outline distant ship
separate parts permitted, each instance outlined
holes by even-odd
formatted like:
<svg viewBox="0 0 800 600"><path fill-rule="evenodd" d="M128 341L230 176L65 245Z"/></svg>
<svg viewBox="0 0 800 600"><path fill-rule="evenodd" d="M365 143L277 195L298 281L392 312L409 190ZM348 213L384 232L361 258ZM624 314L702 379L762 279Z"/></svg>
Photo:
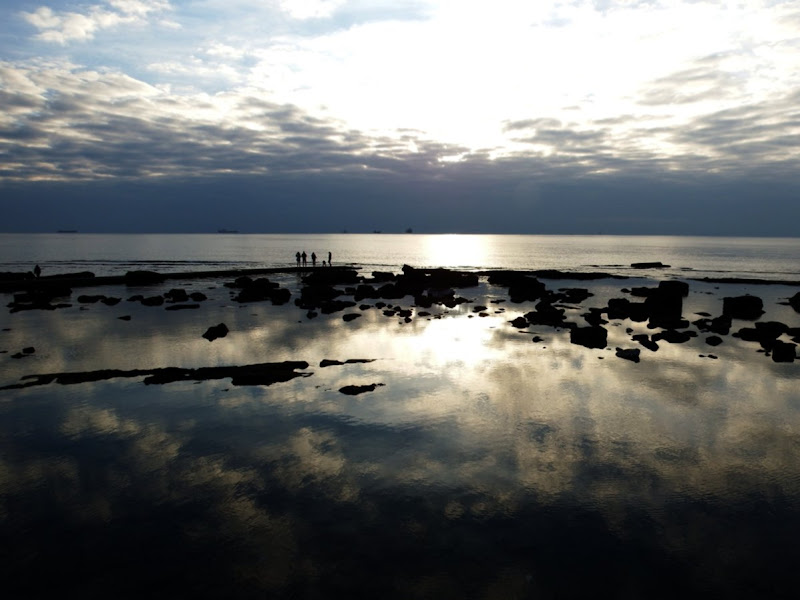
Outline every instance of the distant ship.
<svg viewBox="0 0 800 600"><path fill-rule="evenodd" d="M229 229L222 228L217 230L217 233L239 233L239 231L230 229Z"/></svg>
<svg viewBox="0 0 800 600"><path fill-rule="evenodd" d="M57 233L78 233L78 230L74 229L61 229L57 230Z"/></svg>

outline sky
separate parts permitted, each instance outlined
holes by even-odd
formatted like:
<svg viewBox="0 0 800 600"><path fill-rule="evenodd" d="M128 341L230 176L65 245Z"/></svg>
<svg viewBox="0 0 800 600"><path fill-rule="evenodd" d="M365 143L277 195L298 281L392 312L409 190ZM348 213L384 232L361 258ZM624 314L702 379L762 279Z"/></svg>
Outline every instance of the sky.
<svg viewBox="0 0 800 600"><path fill-rule="evenodd" d="M246 232L398 231L488 233L800 236L800 4L795 0L704 1L700 0L392 0L5 0L0 6L0 231L199 232L228 228Z"/></svg>

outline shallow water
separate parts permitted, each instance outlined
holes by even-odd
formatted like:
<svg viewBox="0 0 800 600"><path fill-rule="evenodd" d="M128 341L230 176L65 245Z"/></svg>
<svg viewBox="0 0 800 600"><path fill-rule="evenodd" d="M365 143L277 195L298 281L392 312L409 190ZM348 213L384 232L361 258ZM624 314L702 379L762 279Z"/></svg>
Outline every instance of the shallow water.
<svg viewBox="0 0 800 600"><path fill-rule="evenodd" d="M323 234L312 235L168 234L0 234L0 271L28 271L39 263L45 274L89 270L98 275L121 274L134 269L149 269L165 272L221 269L294 266L296 251L316 252L320 264L331 251L335 265L359 265L366 273L375 270L398 270L404 264L419 267L444 267L464 269L559 269L569 271L601 270L630 276L632 262L660 262L670 267L659 271L654 275L707 277L728 276L800 280L800 238L740 238L669 236L567 236L511 235Z"/></svg>
<svg viewBox="0 0 800 600"><path fill-rule="evenodd" d="M198 309L173 312L125 301L113 307L95 304L48 311L0 312L1 386L20 382L25 375L89 370L240 365L288 360L308 361L307 376L268 386L233 386L230 379L146 385L140 376L72 385L50 384L0 391L0 518L5 550L1 568L6 581L24 584L28 597L58 593L91 597L328 597L455 598L673 597L694 592L716 597L779 598L795 593L800 507L800 363L776 364L753 344L726 335L723 345L711 348L702 334L684 344L662 344L657 353L643 349L639 364L615 357L614 347L633 347L627 328L649 332L644 324L625 321L609 323L609 349L599 350L570 344L568 331L540 327L518 330L507 323L533 306L507 302L505 290L485 283L460 292L473 301L450 310L435 307L407 323L374 307L344 311L363 315L347 324L339 312L310 319L293 304L235 303L219 280L197 280L186 288L210 296ZM720 314L723 295L750 292L763 297L768 318L798 326L798 313L777 303L797 290L783 286L718 286L693 282L683 312ZM576 322L587 308L622 295L619 288L654 284L645 278L591 283L594 296L569 311ZM166 285L154 288L95 287L90 292L119 296L166 291ZM210 343L201 337L207 326L225 322L231 333ZM383 384L355 397L340 393L341 386ZM325 359L371 359L373 362L320 367ZM298 277L284 274L281 284L297 292ZM585 286L575 281L547 281L549 288ZM23 359L9 358L27 345L37 350ZM473 311L478 304L487 306L485 318ZM411 298L390 302L410 307Z"/></svg>

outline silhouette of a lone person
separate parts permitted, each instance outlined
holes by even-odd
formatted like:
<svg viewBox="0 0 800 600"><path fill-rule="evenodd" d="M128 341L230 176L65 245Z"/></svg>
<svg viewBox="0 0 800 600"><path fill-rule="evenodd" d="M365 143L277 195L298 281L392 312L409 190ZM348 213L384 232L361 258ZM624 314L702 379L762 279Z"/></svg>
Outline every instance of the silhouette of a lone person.
<svg viewBox="0 0 800 600"><path fill-rule="evenodd" d="M40 277L41 273L41 269L39 265L38 264L34 267L33 272L35 277L38 278Z"/></svg>
<svg viewBox="0 0 800 600"><path fill-rule="evenodd" d="M330 251L328 253L328 266L331 266L332 262L332 255Z"/></svg>

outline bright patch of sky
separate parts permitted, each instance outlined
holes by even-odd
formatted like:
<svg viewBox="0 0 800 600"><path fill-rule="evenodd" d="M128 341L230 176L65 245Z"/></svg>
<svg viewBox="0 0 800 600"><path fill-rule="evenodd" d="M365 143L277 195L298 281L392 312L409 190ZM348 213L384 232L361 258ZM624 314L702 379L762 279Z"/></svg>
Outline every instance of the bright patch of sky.
<svg viewBox="0 0 800 600"><path fill-rule="evenodd" d="M336 129L327 136L340 141L355 131L378 140L393 139L403 142L385 152L424 153L425 144L440 144L431 160L449 161L476 153L493 159L518 156L563 157L588 166L592 153L628 160L663 160L668 168L689 168L701 158L712 168L733 168L741 158L781 162L798 159L798 145L785 142L786 136L800 135L800 122L796 109L800 84L800 5L795 1L758 0L734 2L675 0L536 0L372 2L364 0L91 0L87 2L10 0L0 8L0 92L11 99L0 117L0 148L32 148L58 137L100 138L77 116L91 113L111 127L113 118L161 120L161 126L179 127L180 122L228 130L241 129L275 137L291 129L273 109L267 117L258 102L291 107L292 118ZM609 163L589 165L597 173L616 168ZM351 151L362 154L384 143L375 142ZM64 109L54 110L52 98L62 98Z"/></svg>

